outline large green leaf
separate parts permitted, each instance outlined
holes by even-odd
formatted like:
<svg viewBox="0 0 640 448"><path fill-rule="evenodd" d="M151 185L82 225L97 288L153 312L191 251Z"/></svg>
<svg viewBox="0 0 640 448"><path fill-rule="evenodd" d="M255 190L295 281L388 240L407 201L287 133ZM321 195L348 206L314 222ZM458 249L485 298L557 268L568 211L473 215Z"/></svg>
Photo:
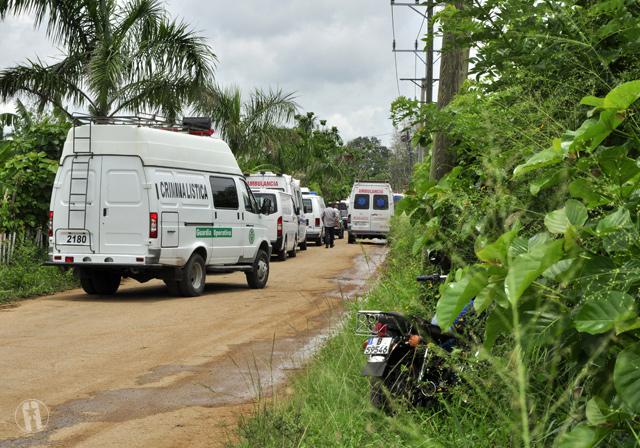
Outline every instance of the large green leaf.
<svg viewBox="0 0 640 448"><path fill-rule="evenodd" d="M574 427L571 431L564 434L559 438L557 445L558 448L590 448L595 446L599 439L598 430L590 427L583 423L581 423Z"/></svg>
<svg viewBox="0 0 640 448"><path fill-rule="evenodd" d="M621 185L640 174L640 169L637 165L636 161L628 157L627 156L627 148L621 145L620 147L608 148L598 155L598 162L604 173L617 184Z"/></svg>
<svg viewBox="0 0 640 448"><path fill-rule="evenodd" d="M608 418L611 414L610 410L606 404L601 398L597 397L593 397L587 402L585 412L586 417L589 424L593 426L597 426L604 425L608 423Z"/></svg>
<svg viewBox="0 0 640 448"><path fill-rule="evenodd" d="M441 328L449 328L462 310L486 285L488 280L488 271L482 267L474 266L466 271L464 276L460 280L444 285L441 296L436 306L436 318Z"/></svg>
<svg viewBox="0 0 640 448"><path fill-rule="evenodd" d="M608 203L611 201L601 194L591 182L585 179L575 179L569 186L569 191L572 197L584 200L588 208L594 208Z"/></svg>
<svg viewBox="0 0 640 448"><path fill-rule="evenodd" d="M556 240L536 245L526 253L519 255L513 259L509 267L509 271L505 279L505 291L510 302L515 305L518 300L531 284L549 267L560 259L564 253L562 249L563 243L561 240Z"/></svg>
<svg viewBox="0 0 640 448"><path fill-rule="evenodd" d="M504 265L507 263L508 248L515 237L516 237L519 230L519 225L515 225L511 230L502 235L493 243L485 245L476 251L476 256L481 260L487 262L498 262Z"/></svg>
<svg viewBox="0 0 640 448"><path fill-rule="evenodd" d="M599 221L596 227L596 232L600 235L606 235L623 229L632 227L632 223L629 210L625 208L621 207L614 212L608 215Z"/></svg>
<svg viewBox="0 0 640 448"><path fill-rule="evenodd" d="M564 234L570 226L580 227L584 225L588 217L587 209L581 202L571 199L566 202L565 207L547 214L544 219L544 222L549 232L559 234Z"/></svg>
<svg viewBox="0 0 640 448"><path fill-rule="evenodd" d="M498 336L511 330L513 327L511 316L511 309L506 309L495 306L487 318L485 326L484 346L488 351L492 348Z"/></svg>
<svg viewBox="0 0 640 448"><path fill-rule="evenodd" d="M556 139L551 147L541 151L535 154L524 163L519 165L515 168L513 173L514 177L517 177L534 170L561 162L564 156L563 152L560 145L560 140Z"/></svg>
<svg viewBox="0 0 640 448"><path fill-rule="evenodd" d="M573 153L580 151L585 151L590 152L597 148L603 140L611 134L624 120L623 115L614 110L605 110L600 113L598 120L592 118L585 120L578 130L574 131L574 138L568 148L568 152Z"/></svg>
<svg viewBox="0 0 640 448"><path fill-rule="evenodd" d="M614 386L619 396L630 409L637 414L640 414L640 342L620 352L617 357L614 369Z"/></svg>
<svg viewBox="0 0 640 448"><path fill-rule="evenodd" d="M640 98L640 80L636 80L621 84L609 92L605 97L602 106L604 108L619 110L627 110L634 102Z"/></svg>
<svg viewBox="0 0 640 448"><path fill-rule="evenodd" d="M607 332L613 329L618 323L622 323L636 317L635 303L633 297L625 293L617 291L608 291L603 294L589 298L582 306L574 318L574 323L577 330L584 333L595 334L599 334Z"/></svg>

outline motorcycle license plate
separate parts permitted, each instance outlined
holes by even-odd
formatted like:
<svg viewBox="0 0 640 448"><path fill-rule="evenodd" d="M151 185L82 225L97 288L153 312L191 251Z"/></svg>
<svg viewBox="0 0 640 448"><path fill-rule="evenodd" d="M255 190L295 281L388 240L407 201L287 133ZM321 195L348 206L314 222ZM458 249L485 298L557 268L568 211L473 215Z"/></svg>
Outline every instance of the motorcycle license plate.
<svg viewBox="0 0 640 448"><path fill-rule="evenodd" d="M364 355L385 355L389 353L391 343L393 338L389 337L376 337L372 338L369 338L367 345L364 351Z"/></svg>

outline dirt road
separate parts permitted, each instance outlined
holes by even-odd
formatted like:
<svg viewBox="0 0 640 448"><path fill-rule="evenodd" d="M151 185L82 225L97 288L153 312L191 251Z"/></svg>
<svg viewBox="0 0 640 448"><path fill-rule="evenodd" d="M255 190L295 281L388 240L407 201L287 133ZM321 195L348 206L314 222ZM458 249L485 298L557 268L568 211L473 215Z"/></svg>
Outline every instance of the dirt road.
<svg viewBox="0 0 640 448"><path fill-rule="evenodd" d="M340 318L341 294L361 289L385 253L385 247L371 244L349 245L342 239L333 249L314 247L285 262L272 262L268 288L260 291L247 289L243 273L209 277L205 295L195 298L171 298L161 282L155 281L142 285L132 281L124 284L115 298L90 298L78 290L23 302L16 307L0 309L0 448L41 446L124 447L222 446L227 441L239 414L251 411L257 395L264 395L284 380L288 371L298 368ZM48 422L44 408L40 407L44 431L25 435L18 427L22 415L20 402L36 398L50 410Z"/></svg>

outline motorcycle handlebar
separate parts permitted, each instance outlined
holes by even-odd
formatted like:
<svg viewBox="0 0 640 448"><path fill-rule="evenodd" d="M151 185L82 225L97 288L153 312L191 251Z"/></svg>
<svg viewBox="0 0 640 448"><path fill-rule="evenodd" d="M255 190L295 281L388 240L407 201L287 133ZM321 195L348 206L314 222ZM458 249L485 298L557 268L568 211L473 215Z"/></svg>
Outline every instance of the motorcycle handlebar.
<svg viewBox="0 0 640 448"><path fill-rule="evenodd" d="M421 282L431 282L436 283L443 282L446 280L447 276L436 273L432 274L426 274L420 275L416 277L416 281Z"/></svg>

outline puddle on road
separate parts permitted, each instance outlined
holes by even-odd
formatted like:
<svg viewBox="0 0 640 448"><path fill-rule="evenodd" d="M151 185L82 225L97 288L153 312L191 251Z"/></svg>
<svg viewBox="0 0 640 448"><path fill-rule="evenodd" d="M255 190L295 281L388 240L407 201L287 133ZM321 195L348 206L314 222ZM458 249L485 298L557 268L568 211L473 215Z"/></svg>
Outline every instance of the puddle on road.
<svg viewBox="0 0 640 448"><path fill-rule="evenodd" d="M102 391L90 397L70 401L55 407L52 412L46 430L23 438L0 440L0 448L10 448L29 447L48 443L50 436L61 429L87 422L123 422L193 406L215 407L246 402L269 395L285 380L288 371L300 369L309 359L342 324L342 313L327 302L322 313L310 322L310 329L300 332L290 337L255 341L248 344L231 346L229 355L217 358L201 365L167 365L159 366L137 378L136 383L142 387ZM338 287L332 295L344 298L350 298L365 291L368 279L373 275L386 256L386 248L371 244L365 244L361 255L357 255L354 267L334 279ZM151 384L169 379L166 386L153 386ZM171 381L174 376L181 379Z"/></svg>

